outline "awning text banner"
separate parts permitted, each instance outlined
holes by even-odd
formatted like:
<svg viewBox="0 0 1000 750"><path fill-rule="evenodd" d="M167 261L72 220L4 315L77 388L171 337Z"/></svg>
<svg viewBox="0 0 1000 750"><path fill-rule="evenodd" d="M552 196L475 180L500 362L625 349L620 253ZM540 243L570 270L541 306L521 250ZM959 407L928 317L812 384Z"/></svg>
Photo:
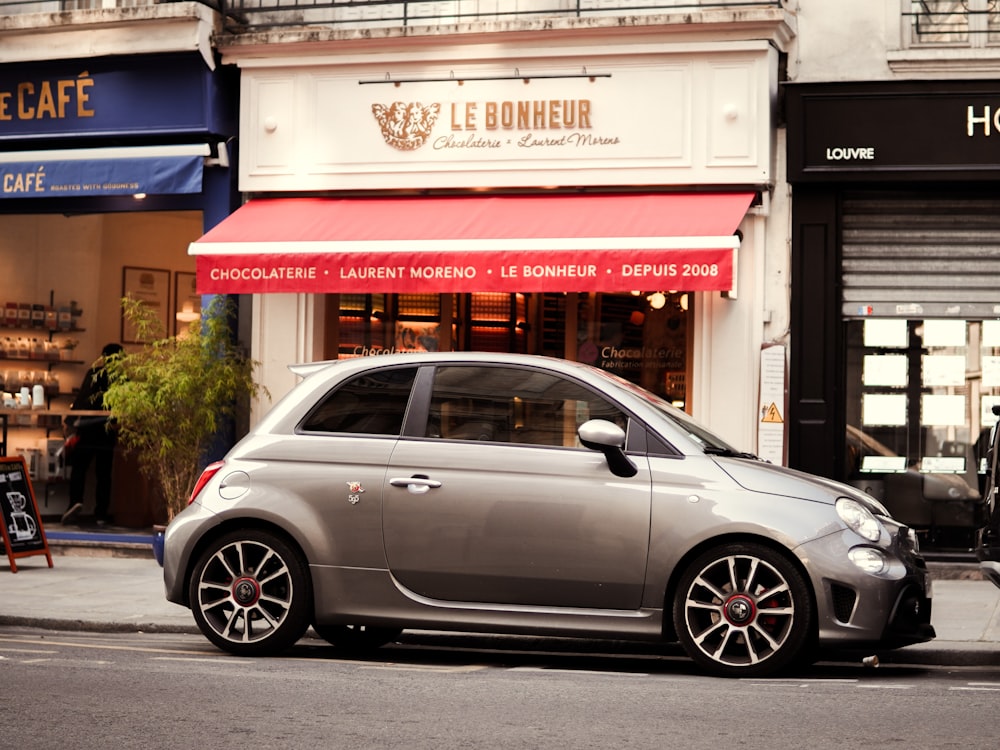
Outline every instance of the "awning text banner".
<svg viewBox="0 0 1000 750"><path fill-rule="evenodd" d="M10 152L0 155L0 198L47 198L147 194L193 194L201 192L204 159L208 152L207 144L194 146L108 149L88 149L36 152Z"/></svg>
<svg viewBox="0 0 1000 750"><path fill-rule="evenodd" d="M652 194L455 196L336 199L311 198L263 199L248 203L190 247L197 260L198 293L419 293L672 290L721 291L733 288L738 237L734 233L754 195L742 194Z"/></svg>

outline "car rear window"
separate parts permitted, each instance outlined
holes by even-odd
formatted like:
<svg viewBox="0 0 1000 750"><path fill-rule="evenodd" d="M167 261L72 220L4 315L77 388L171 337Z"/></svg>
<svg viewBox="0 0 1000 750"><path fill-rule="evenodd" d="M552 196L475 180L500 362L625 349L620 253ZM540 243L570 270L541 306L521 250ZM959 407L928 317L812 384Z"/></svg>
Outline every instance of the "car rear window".
<svg viewBox="0 0 1000 750"><path fill-rule="evenodd" d="M400 435L417 368L408 367L381 370L365 373L346 382L327 394L310 413L301 425L300 430L306 432L387 435Z"/></svg>

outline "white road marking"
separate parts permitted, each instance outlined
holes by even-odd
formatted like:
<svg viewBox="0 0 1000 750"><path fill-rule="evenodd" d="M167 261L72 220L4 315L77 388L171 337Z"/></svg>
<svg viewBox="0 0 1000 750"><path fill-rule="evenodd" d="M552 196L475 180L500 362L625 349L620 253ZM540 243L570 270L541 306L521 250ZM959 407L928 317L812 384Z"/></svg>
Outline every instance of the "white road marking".
<svg viewBox="0 0 1000 750"><path fill-rule="evenodd" d="M584 674L595 675L633 676L638 677L650 677L649 673L623 672L615 671L611 670L607 671L593 670L580 670L556 668L538 667L514 667L508 671L552 673L586 675Z"/></svg>

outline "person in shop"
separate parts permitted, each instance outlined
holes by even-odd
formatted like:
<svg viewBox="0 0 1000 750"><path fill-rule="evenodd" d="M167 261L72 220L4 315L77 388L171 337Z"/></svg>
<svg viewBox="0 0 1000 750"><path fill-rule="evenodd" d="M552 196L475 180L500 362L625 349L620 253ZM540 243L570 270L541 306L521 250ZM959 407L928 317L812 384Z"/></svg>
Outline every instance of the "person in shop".
<svg viewBox="0 0 1000 750"><path fill-rule="evenodd" d="M67 464L70 468L69 507L61 521L66 524L77 518L82 510L89 465L94 464L96 477L94 518L97 525L104 526L111 522L110 509L113 460L117 437L113 422L106 415L87 415L83 416L68 416L65 423L67 435L65 446ZM108 357L122 352L123 348L118 343L109 343L102 350L101 357L85 374L80 389L71 406L71 410L82 411L103 410L103 398L108 386L107 374L104 369L104 360Z"/></svg>

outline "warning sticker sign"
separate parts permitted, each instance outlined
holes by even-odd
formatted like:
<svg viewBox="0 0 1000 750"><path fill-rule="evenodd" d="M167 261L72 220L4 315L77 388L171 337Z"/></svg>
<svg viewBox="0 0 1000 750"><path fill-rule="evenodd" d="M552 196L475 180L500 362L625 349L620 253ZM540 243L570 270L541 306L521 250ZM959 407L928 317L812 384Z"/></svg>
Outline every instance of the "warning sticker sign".
<svg viewBox="0 0 1000 750"><path fill-rule="evenodd" d="M764 409L761 421L763 423L783 423L783 419L778 408L775 403L772 402L769 406Z"/></svg>

